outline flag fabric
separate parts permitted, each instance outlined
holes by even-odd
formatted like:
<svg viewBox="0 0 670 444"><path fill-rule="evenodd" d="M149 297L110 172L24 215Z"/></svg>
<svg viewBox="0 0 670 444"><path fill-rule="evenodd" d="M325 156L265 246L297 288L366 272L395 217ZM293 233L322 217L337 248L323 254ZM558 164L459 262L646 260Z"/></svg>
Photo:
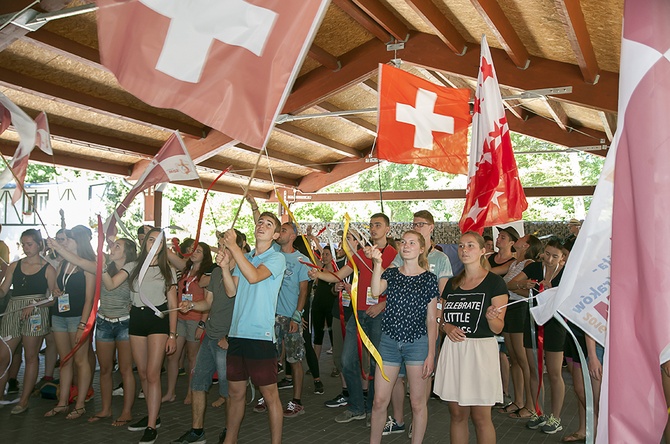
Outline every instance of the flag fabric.
<svg viewBox="0 0 670 444"><path fill-rule="evenodd" d="M161 183L182 181L195 179L199 178L195 165L190 157L181 137L179 133L175 132L166 142L145 170L135 185L110 217L106 222L106 229L107 237L116 235L115 224L112 222L120 219L137 195L144 190Z"/></svg>
<svg viewBox="0 0 670 444"><path fill-rule="evenodd" d="M20 142L14 154L12 159L9 163L9 167L5 168L0 175L0 189L13 179L12 171L19 160L25 157L26 161L35 145L35 141L37 130L37 125L21 108L16 105L4 94L0 93L0 108L2 108L2 124L0 124L0 128L3 132L7 127L11 123L18 134ZM9 113L9 121L6 120Z"/></svg>
<svg viewBox="0 0 670 444"><path fill-rule="evenodd" d="M465 205L459 225L462 232L473 230L482 233L484 227L498 225L521 219L527 205L523 188L520 182L501 95L489 48L484 35L481 44L481 59L475 98L469 164L467 192Z"/></svg>
<svg viewBox="0 0 670 444"><path fill-rule="evenodd" d="M665 0L627 0L624 5L623 33L621 56L618 126L612 226L612 264L608 338L606 343L605 372L601 402L601 422L598 427L598 442L622 443L639 442L660 442L668 417L659 365L661 352L670 344L670 299L664 293L670 283L670 261L666 247L670 239L670 177L667 170L670 160L670 127L667 123L667 116L670 112L670 61L667 56L670 45L670 3Z"/></svg>
<svg viewBox="0 0 670 444"><path fill-rule="evenodd" d="M450 88L439 86L403 70L387 65L380 64L379 77L379 102L377 146L377 157L392 162L406 164L416 164L453 174L467 174L467 132L471 120L468 100L471 93L467 90Z"/></svg>
<svg viewBox="0 0 670 444"><path fill-rule="evenodd" d="M177 109L197 120L251 146L261 148L266 142L275 120L284 103L328 4L328 0L221 0L145 0L122 2L115 0L97 0L99 45L102 63L113 72L123 87L140 99L153 106Z"/></svg>

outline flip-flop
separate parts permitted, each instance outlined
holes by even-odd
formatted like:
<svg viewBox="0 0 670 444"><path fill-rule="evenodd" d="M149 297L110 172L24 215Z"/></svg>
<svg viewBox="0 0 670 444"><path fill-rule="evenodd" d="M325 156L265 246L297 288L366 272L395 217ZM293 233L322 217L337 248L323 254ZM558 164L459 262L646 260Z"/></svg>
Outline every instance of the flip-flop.
<svg viewBox="0 0 670 444"><path fill-rule="evenodd" d="M109 418L111 417L111 413L110 415L104 416L95 415L89 418L88 417L88 422L91 423L93 423L99 421L103 419Z"/></svg>
<svg viewBox="0 0 670 444"><path fill-rule="evenodd" d="M533 414L530 410L525 407L523 407L513 412L508 415L510 418L517 419L527 419L532 418ZM521 415L522 410L526 410L529 414L530 415L526 416Z"/></svg>
<svg viewBox="0 0 670 444"><path fill-rule="evenodd" d="M503 414L507 413L511 413L517 411L521 409L522 408L515 403L516 402L511 402L506 405L499 409L498 408L498 413L503 413Z"/></svg>
<svg viewBox="0 0 670 444"><path fill-rule="evenodd" d="M126 419L124 420L120 419L116 419L111 425L115 427L121 427L125 426L131 422L131 419Z"/></svg>
<svg viewBox="0 0 670 444"><path fill-rule="evenodd" d="M586 438L587 437L576 432L574 433L566 436L562 438L561 442L585 442Z"/></svg>

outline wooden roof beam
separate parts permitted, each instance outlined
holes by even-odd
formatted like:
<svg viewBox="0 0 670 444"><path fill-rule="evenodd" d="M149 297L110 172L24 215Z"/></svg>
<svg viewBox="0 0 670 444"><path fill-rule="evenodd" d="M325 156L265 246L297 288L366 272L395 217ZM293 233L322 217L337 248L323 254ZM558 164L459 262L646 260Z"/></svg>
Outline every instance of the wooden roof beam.
<svg viewBox="0 0 670 444"><path fill-rule="evenodd" d="M312 173L302 178L298 189L303 192L315 192L329 185L333 184L376 165L377 163L368 161L368 156L372 148L372 145L364 151L365 157L357 159L345 159L336 164L332 171L326 174L322 173Z"/></svg>
<svg viewBox="0 0 670 444"><path fill-rule="evenodd" d="M232 165L233 167L229 172L229 174L241 176L248 180L254 166L243 165L238 161L229 161L225 159L217 159L211 158L199 164L200 166L220 172ZM274 183L281 186L292 188L298 186L298 181L294 179L284 176L275 174L272 176L269 174L257 170L254 177L269 183Z"/></svg>
<svg viewBox="0 0 670 444"><path fill-rule="evenodd" d="M307 169L313 172L329 172L331 168L321 165L314 165L309 160L281 152L272 149L266 148L267 153L271 160L272 161L281 162L291 166L295 166ZM257 149L241 143L238 143L233 147L239 150L248 152L258 154L259 150Z"/></svg>
<svg viewBox="0 0 670 444"><path fill-rule="evenodd" d="M552 118L560 128L564 131L569 131L570 124L569 119L564 109L561 104L554 101L547 97L541 97L540 99L545 105L545 106Z"/></svg>
<svg viewBox="0 0 670 444"><path fill-rule="evenodd" d="M352 156L358 158L362 157L361 152L356 149L314 133L308 131L294 125L287 123L286 123L275 126L275 131L288 135L313 144L328 150L347 157Z"/></svg>
<svg viewBox="0 0 670 444"><path fill-rule="evenodd" d="M377 128L375 124L371 123L364 119L350 115L346 116L339 116L339 118L354 125L358 129L364 131L368 134L372 136L376 136L376 132ZM343 110L336 106L324 101L314 106L317 110L324 112L330 112L335 113L339 112Z"/></svg>
<svg viewBox="0 0 670 444"><path fill-rule="evenodd" d="M460 35L456 29L433 2L432 0L405 0L406 2L424 22L431 26L441 40L456 54L463 55L467 49L466 42L464 38Z"/></svg>
<svg viewBox="0 0 670 444"><path fill-rule="evenodd" d="M424 72L435 79L440 83L445 86L458 89L465 89L469 90L474 93L472 86L464 79L462 77L454 76L448 76L441 72L433 70L417 67L420 71Z"/></svg>
<svg viewBox="0 0 670 444"><path fill-rule="evenodd" d="M387 43L392 40L392 36L382 27L362 10L354 4L352 0L333 0L333 3L365 29L383 43Z"/></svg>
<svg viewBox="0 0 670 444"><path fill-rule="evenodd" d="M376 95L378 92L378 83L373 80L369 78L361 82L359 86L361 87L368 92Z"/></svg>
<svg viewBox="0 0 670 444"><path fill-rule="evenodd" d="M598 83L600 72L592 43L586 26L585 19L580 4L580 0L555 0L555 6L562 18L565 26L568 39L570 42L585 82L592 84Z"/></svg>
<svg viewBox="0 0 670 444"><path fill-rule="evenodd" d="M204 137L204 127L199 127L169 119L153 114L76 91L57 85L49 83L2 68L0 68L0 85L14 89L71 106L132 122L155 127L164 130L179 130L184 133L197 137Z"/></svg>
<svg viewBox="0 0 670 444"><path fill-rule="evenodd" d="M244 192L244 188L217 183L212 186L212 191L221 192L234 195L242 195ZM178 185L199 189L207 188L215 181L203 178L199 180L196 179L187 181L180 181ZM248 194L256 198L262 199L266 200L270 198L270 193L268 192L249 189Z"/></svg>
<svg viewBox="0 0 670 444"><path fill-rule="evenodd" d="M409 36L409 30L405 24L398 18L383 4L378 0L353 0L353 2L397 40L402 41L406 41Z"/></svg>
<svg viewBox="0 0 670 444"><path fill-rule="evenodd" d="M498 40L510 58L519 69L526 69L530 63L529 54L518 35L505 15L497 0L470 0L475 8L487 23L489 27L495 34Z"/></svg>
<svg viewBox="0 0 670 444"><path fill-rule="evenodd" d="M615 114L603 112L604 111L599 111L599 115L603 124L604 130L607 137L610 142L612 141L617 127L617 117Z"/></svg>
<svg viewBox="0 0 670 444"><path fill-rule="evenodd" d="M325 50L314 43L313 42L308 52L308 56L322 65L334 71L338 71L341 67L339 60L334 56Z"/></svg>

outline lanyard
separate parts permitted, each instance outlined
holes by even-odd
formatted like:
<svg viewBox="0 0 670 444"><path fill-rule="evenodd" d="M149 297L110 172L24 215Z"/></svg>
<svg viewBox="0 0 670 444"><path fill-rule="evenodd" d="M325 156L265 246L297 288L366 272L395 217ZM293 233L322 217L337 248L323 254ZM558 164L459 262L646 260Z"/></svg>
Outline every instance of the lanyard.
<svg viewBox="0 0 670 444"><path fill-rule="evenodd" d="M64 271L62 279L63 287L63 291L65 291L68 282L71 277L75 272L77 267L75 266L74 265L72 271L68 273L70 265L70 263L67 263L67 264Z"/></svg>

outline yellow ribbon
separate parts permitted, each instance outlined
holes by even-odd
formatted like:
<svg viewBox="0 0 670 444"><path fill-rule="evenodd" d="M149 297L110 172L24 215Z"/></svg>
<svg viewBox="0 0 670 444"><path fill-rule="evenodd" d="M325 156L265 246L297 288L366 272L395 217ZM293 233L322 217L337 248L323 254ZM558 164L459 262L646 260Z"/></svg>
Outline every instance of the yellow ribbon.
<svg viewBox="0 0 670 444"><path fill-rule="evenodd" d="M358 270L353 259L353 254L347 242L345 240L342 244L346 255L353 269L353 275L351 287L351 302L354 316L356 321L358 332L362 342L367 348L379 367L383 378L390 382L384 371L382 358L376 348L372 343L362 328L359 321L357 311L357 297L358 275ZM346 239L350 223L350 216L345 212L345 223L343 231L343 239Z"/></svg>
<svg viewBox="0 0 670 444"><path fill-rule="evenodd" d="M279 201L289 216L290 220L294 223L297 231L298 223L293 214L281 196L281 192L277 192L276 195ZM312 248L310 244L307 240L306 236L301 236L305 245L311 260L313 264L317 265L318 264L316 259Z"/></svg>

